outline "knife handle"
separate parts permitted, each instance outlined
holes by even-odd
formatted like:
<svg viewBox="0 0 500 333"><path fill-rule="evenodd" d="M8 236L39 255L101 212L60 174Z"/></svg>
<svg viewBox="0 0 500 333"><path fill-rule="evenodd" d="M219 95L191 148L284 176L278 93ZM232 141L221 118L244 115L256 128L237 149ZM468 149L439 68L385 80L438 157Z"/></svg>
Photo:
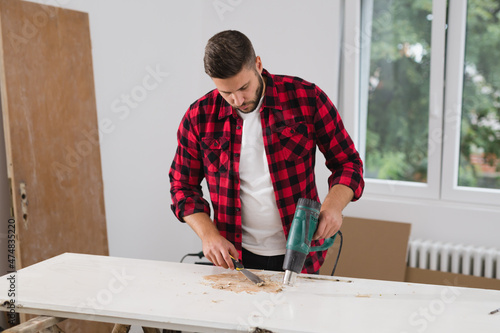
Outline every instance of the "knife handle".
<svg viewBox="0 0 500 333"><path fill-rule="evenodd" d="M232 256L230 254L230 256L232 260L236 270L239 271L243 269L244 269L243 265L237 260Z"/></svg>

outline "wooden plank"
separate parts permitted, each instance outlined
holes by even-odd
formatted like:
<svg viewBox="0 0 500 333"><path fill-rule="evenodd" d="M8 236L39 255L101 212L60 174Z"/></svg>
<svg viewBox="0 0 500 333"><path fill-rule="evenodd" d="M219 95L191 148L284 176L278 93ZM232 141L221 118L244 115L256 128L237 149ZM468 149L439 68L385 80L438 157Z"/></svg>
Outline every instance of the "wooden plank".
<svg viewBox="0 0 500 333"><path fill-rule="evenodd" d="M156 328L142 327L144 333L162 333L162 330ZM164 333L172 333L175 331L167 330L169 331Z"/></svg>
<svg viewBox="0 0 500 333"><path fill-rule="evenodd" d="M68 251L81 253L108 254L108 250L94 86L88 14L84 13L17 0L0 0L0 87L9 178L12 184L14 213L16 221L16 265L18 269ZM65 330L73 332L99 332L98 326L105 332L110 332L110 325L90 325L67 320L63 325Z"/></svg>
<svg viewBox="0 0 500 333"><path fill-rule="evenodd" d="M265 290L248 292L249 281L240 273L212 266L75 254L67 253L18 271L19 281L24 281L16 303L21 305L17 311L73 318L96 320L137 326L193 332L248 332L257 328L277 332L331 332L333 326L335 332L412 332L416 330L415 321L426 318L420 314L431 314L434 321L427 321L426 333L457 332L477 332L479 327L481 332L497 332L499 322L488 313L499 307L500 291L375 280L309 275L299 275L294 286L282 286L280 290ZM257 271L260 277L282 285L283 272ZM6 277L0 277L0 290L6 290L8 283ZM6 296L0 293L0 305Z"/></svg>
<svg viewBox="0 0 500 333"><path fill-rule="evenodd" d="M68 251L81 253L108 254L108 250L101 167L88 14L80 12L41 5L25 1L0 0L1 54L0 58L2 110L4 121L9 176L12 180L14 208L18 237L17 246L18 254L17 259L18 269Z"/></svg>
<svg viewBox="0 0 500 333"><path fill-rule="evenodd" d="M160 328L143 327L142 330L145 333L181 333L181 331L176 331L164 329L162 330L158 329ZM130 330L131 325L129 325L115 324L111 333L128 333Z"/></svg>
<svg viewBox="0 0 500 333"><path fill-rule="evenodd" d="M61 328L56 325L53 326L42 330L38 333L65 333Z"/></svg>
<svg viewBox="0 0 500 333"><path fill-rule="evenodd" d="M111 333L128 333L130 331L131 325L115 324Z"/></svg>
<svg viewBox="0 0 500 333"><path fill-rule="evenodd" d="M131 325L116 324L114 325L112 333L127 333L131 330ZM156 328L142 327L144 333L181 333L180 331L166 330L167 329L161 330Z"/></svg>
<svg viewBox="0 0 500 333"><path fill-rule="evenodd" d="M48 316L38 316L24 323L3 331L3 332L8 333L35 333L42 330L49 329L65 319L66 318L60 318Z"/></svg>

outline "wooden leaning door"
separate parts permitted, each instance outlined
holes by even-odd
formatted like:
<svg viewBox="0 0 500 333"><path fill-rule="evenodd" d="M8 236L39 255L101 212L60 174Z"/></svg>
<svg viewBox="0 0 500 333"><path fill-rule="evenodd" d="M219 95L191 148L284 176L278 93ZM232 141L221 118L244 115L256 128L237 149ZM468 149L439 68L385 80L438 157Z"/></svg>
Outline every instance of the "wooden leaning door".
<svg viewBox="0 0 500 333"><path fill-rule="evenodd" d="M11 186L14 217L16 221L16 263L18 269L65 252L69 252L108 255L108 248L94 83L88 14L19 0L0 0L0 83L2 112L4 125L8 170ZM60 325L67 332L110 332L109 325L97 323L83 324L76 321L66 321ZM17 287L22 291L22 280Z"/></svg>

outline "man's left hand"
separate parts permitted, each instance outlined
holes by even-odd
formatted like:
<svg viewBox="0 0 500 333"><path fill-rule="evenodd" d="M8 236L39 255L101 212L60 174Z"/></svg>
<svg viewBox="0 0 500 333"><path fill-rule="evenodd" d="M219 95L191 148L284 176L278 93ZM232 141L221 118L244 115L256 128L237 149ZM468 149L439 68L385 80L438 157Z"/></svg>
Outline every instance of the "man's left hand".
<svg viewBox="0 0 500 333"><path fill-rule="evenodd" d="M342 224L343 218L341 211L338 211L334 209L323 209L323 207L319 215L319 222L318 227L313 237L313 240L323 239L331 237L337 233L340 228Z"/></svg>
<svg viewBox="0 0 500 333"><path fill-rule="evenodd" d="M352 200L354 193L350 188L344 185L339 184L332 186L321 207L319 218L318 228L313 236L313 240L329 238L339 231L343 221L342 211L348 203Z"/></svg>

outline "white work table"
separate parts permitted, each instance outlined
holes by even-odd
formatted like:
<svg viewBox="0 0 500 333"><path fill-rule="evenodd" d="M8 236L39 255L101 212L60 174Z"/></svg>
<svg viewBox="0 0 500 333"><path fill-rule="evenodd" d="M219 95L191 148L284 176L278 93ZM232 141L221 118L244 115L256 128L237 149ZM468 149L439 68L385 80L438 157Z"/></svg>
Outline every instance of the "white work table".
<svg viewBox="0 0 500 333"><path fill-rule="evenodd" d="M162 328L167 328L193 332L251 332L257 327L273 332L395 332L399 333L426 332L500 332L500 313L489 315L490 311L500 307L500 291L370 280L308 275L300 275L295 285L276 292L263 291L250 293L217 288L215 279L207 280L206 276L218 274L236 274L228 270L211 266L66 253L23 269L17 272L16 301L18 312L24 313ZM0 279L0 302L10 301L7 294L10 284L6 275ZM278 282L284 273L261 271L255 271L258 275Z"/></svg>

